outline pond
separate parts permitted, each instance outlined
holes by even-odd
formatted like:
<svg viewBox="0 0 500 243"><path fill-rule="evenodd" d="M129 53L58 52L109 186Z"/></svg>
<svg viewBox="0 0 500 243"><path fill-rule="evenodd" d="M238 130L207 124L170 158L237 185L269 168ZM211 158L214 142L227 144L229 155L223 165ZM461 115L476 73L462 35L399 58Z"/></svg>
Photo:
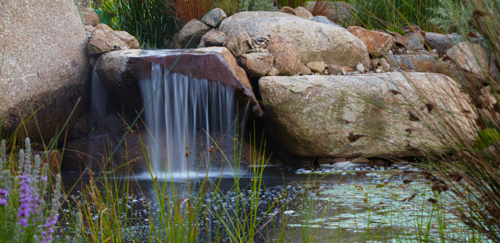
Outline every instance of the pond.
<svg viewBox="0 0 500 243"><path fill-rule="evenodd" d="M91 191L91 197L85 196L89 190L88 184L95 178L89 175L67 174L62 177L69 199L62 213L69 213L90 200L101 201L103 203L89 202L89 216L93 222L102 222L103 208L118 208L124 223L120 229L121 237L127 241L145 241L157 238L169 241L194 239L199 242L232 242L236 241L273 242L467 242L484 238L460 222L449 194L432 192L427 181L414 171L405 171L382 167L348 171L320 169L316 171L296 170L279 166L245 168L237 173L208 174L208 176L172 179L153 179L149 173L121 177L105 175ZM112 196L96 197L96 190ZM90 224L88 235L93 231Z"/></svg>

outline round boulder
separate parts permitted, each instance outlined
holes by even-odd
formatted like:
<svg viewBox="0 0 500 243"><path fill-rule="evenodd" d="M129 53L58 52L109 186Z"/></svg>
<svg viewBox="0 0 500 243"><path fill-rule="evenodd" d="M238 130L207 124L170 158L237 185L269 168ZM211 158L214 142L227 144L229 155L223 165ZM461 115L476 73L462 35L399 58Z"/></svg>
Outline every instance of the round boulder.
<svg viewBox="0 0 500 243"><path fill-rule="evenodd" d="M269 53L274 56L274 67L279 71L279 75L292 76L298 73L300 68L301 60L300 54L296 45L294 41L288 38L281 36L273 36L270 40L267 46Z"/></svg>
<svg viewBox="0 0 500 243"><path fill-rule="evenodd" d="M250 76L255 77L261 77L266 75L270 70L273 66L274 57L270 53L259 52L257 53L244 54L240 57L239 62L240 64Z"/></svg>
<svg viewBox="0 0 500 243"><path fill-rule="evenodd" d="M328 64L337 64L343 66L356 67L360 62L365 66L369 66L370 61L367 49L364 43L344 28L312 21L288 14L279 12L250 12L241 12L233 15L222 22L219 29L228 35L235 31L238 28L243 28L251 38L255 38L268 35L275 36L282 36L294 41L299 51L302 63L306 64L312 61L322 61Z"/></svg>

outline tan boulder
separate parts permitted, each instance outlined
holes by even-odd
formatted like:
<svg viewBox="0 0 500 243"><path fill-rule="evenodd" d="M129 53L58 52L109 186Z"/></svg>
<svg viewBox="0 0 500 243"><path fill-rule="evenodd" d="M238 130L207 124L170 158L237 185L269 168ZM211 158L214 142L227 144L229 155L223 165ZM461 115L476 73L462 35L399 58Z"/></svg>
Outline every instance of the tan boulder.
<svg viewBox="0 0 500 243"><path fill-rule="evenodd" d="M327 70L330 75L340 75L344 73L344 71L341 66L333 64L331 64L327 66Z"/></svg>
<svg viewBox="0 0 500 243"><path fill-rule="evenodd" d="M194 19L193 19L186 23L180 31L177 39L178 43L181 47L185 47L189 44L190 45L198 45L203 35L207 33L211 28L210 26L198 20Z"/></svg>
<svg viewBox="0 0 500 243"><path fill-rule="evenodd" d="M78 7L78 11L80 15L82 22L85 25L90 25L95 26L97 25L99 21L99 17L93 10L86 8L83 6L79 5Z"/></svg>
<svg viewBox="0 0 500 243"><path fill-rule="evenodd" d="M311 71L319 73L323 73L325 69L325 63L323 62L311 62L307 64L307 66Z"/></svg>
<svg viewBox="0 0 500 243"><path fill-rule="evenodd" d="M361 27L355 26L349 26L348 29L351 33L361 40L365 44L367 48L369 53L374 56L385 56L389 50L393 49L396 43L393 36L382 32L377 31L373 31L367 30Z"/></svg>
<svg viewBox="0 0 500 243"><path fill-rule="evenodd" d="M232 54L236 57L238 57L242 55L248 53L246 52L252 48L251 43L251 39L247 33L243 28L239 27L235 28L235 29L228 33L226 33L227 37L226 41L224 42L223 46L230 50Z"/></svg>
<svg viewBox="0 0 500 243"><path fill-rule="evenodd" d="M356 67L360 62L365 66L369 66L369 56L365 44L343 27L326 24L308 20L292 15L279 12L250 12L241 12L233 15L222 22L219 29L228 35L235 31L238 28L242 27L251 38L256 38L269 35L272 36L282 36L290 39L294 41L299 51L301 62L306 64L312 61L321 61L330 64L336 64L344 66Z"/></svg>
<svg viewBox="0 0 500 243"><path fill-rule="evenodd" d="M300 54L296 45L294 41L288 38L281 36L273 36L267 45L267 49L270 54L274 56L274 67L278 70L280 75L287 75L291 76L297 74L299 71L300 65L301 63Z"/></svg>
<svg viewBox="0 0 500 243"><path fill-rule="evenodd" d="M68 127L87 111L90 97L88 77L90 73L90 67L84 48L88 40L76 6L72 0L55 0L27 1L7 0L2 2L0 13L0 25L2 29L0 33L0 55L2 59L0 74L0 116L2 137L6 137L16 131L24 120L31 116L22 126L22 136L28 136L34 141L40 142L41 135L46 143L53 138L57 129L61 130L68 119ZM70 115L74 107L77 106L72 116Z"/></svg>
<svg viewBox="0 0 500 243"><path fill-rule="evenodd" d="M226 14L222 9L218 8L215 8L210 11L202 18L202 22L214 28L218 27L223 20L228 17L227 16Z"/></svg>
<svg viewBox="0 0 500 243"><path fill-rule="evenodd" d="M132 49L139 49L140 47L139 43L136 38L125 31L111 31L112 34L116 36L123 42L128 45L129 48Z"/></svg>
<svg viewBox="0 0 500 243"><path fill-rule="evenodd" d="M227 37L223 32L212 29L203 36L200 44L202 44L205 46L203 47L218 46L223 46L224 42L226 41Z"/></svg>
<svg viewBox="0 0 500 243"><path fill-rule="evenodd" d="M101 30L106 32L109 31L113 31L113 29L107 25L103 23L99 23L101 24L97 24L95 27L95 30Z"/></svg>
<svg viewBox="0 0 500 243"><path fill-rule="evenodd" d="M99 54L117 50L125 50L130 49L128 45L124 42L117 36L111 32L106 32L105 34L97 32L94 36L90 41L88 45L88 51L89 55Z"/></svg>
<svg viewBox="0 0 500 243"><path fill-rule="evenodd" d="M299 74L304 75L311 75L312 73L311 69L310 69L305 65L301 63L299 69Z"/></svg>
<svg viewBox="0 0 500 243"><path fill-rule="evenodd" d="M297 15L296 11L292 8L288 6L284 6L286 7L282 7L279 11L280 12L287 13L285 14Z"/></svg>
<svg viewBox="0 0 500 243"><path fill-rule="evenodd" d="M414 156L419 150L407 150L408 146L419 148L426 146L439 152L443 152L438 134L444 130L438 122L445 122L452 125L461 127L463 138L473 142L476 136L474 125L474 110L469 103L467 96L463 94L454 80L442 74L409 72L409 73L392 73L338 76L332 75L317 75L288 77L274 76L262 77L259 81L259 88L265 107L270 133L292 153L307 157L336 157L353 158L380 153L400 157ZM376 102L377 106L370 102L365 102L364 98ZM433 104L430 111L426 104ZM384 105L388 109L379 109Z"/></svg>
<svg viewBox="0 0 500 243"><path fill-rule="evenodd" d="M247 74L253 77L261 77L266 75L270 70L273 66L274 58L271 54L267 53L259 52L257 53L244 54L240 57L239 61L241 65L245 70Z"/></svg>
<svg viewBox="0 0 500 243"><path fill-rule="evenodd" d="M296 6L295 11L297 16L303 18L307 20L312 20L314 17L311 12L310 12L305 8L301 6L297 7Z"/></svg>

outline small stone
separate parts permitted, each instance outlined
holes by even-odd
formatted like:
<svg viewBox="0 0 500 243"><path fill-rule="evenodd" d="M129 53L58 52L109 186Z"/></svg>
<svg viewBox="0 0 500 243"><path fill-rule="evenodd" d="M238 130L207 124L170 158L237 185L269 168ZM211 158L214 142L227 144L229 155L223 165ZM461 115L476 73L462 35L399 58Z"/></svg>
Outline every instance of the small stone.
<svg viewBox="0 0 500 243"><path fill-rule="evenodd" d="M409 33L405 35L406 40L407 38L408 44L408 48L412 49L413 50L420 50L424 49L424 45L423 41L424 37L421 34L413 32L409 32Z"/></svg>
<svg viewBox="0 0 500 243"><path fill-rule="evenodd" d="M376 69L376 73L381 73L384 71L382 69L378 68Z"/></svg>
<svg viewBox="0 0 500 243"><path fill-rule="evenodd" d="M297 15L296 11L292 8L288 6L284 6L286 7L283 7L278 11L281 12L293 15Z"/></svg>
<svg viewBox="0 0 500 243"><path fill-rule="evenodd" d="M99 23L101 24L97 24L95 27L95 30L101 30L105 32L112 31L113 31L113 29L107 25L103 23Z"/></svg>
<svg viewBox="0 0 500 243"><path fill-rule="evenodd" d="M344 71L342 67L338 65L332 64L327 66L328 73L334 75L340 75L344 73ZM341 162L343 161L338 161Z"/></svg>
<svg viewBox="0 0 500 243"><path fill-rule="evenodd" d="M371 65L373 66L377 66L379 63L380 59L378 58L375 58L371 59Z"/></svg>
<svg viewBox="0 0 500 243"><path fill-rule="evenodd" d="M136 38L125 31L111 31L110 33L114 34L116 36L125 43L132 49L139 49L140 46L139 43Z"/></svg>
<svg viewBox="0 0 500 243"><path fill-rule="evenodd" d="M357 66L357 71L361 72L362 74L365 70L365 68L363 64L359 63Z"/></svg>
<svg viewBox="0 0 500 243"><path fill-rule="evenodd" d="M349 26L347 30L357 37L364 43L367 48L369 53L373 56L384 56L387 52L395 47L396 43L394 37L391 35L383 32L367 30L361 27L355 26Z"/></svg>
<svg viewBox="0 0 500 243"><path fill-rule="evenodd" d="M389 50L388 53L388 55L393 55L393 54L392 50Z"/></svg>
<svg viewBox="0 0 500 243"><path fill-rule="evenodd" d="M325 69L325 63L323 62L309 62L307 65L308 68L312 70L311 71L319 73L322 73Z"/></svg>
<svg viewBox="0 0 500 243"><path fill-rule="evenodd" d="M252 77L261 77L266 75L270 71L273 66L274 57L268 53L258 52L256 53L244 54L240 57L239 62L248 74Z"/></svg>
<svg viewBox="0 0 500 243"><path fill-rule="evenodd" d="M314 18L312 14L305 8L301 6L297 7L296 6L295 11L297 16L308 20L312 20Z"/></svg>
<svg viewBox="0 0 500 243"><path fill-rule="evenodd" d="M200 21L195 19L192 19L192 20L185 24L181 30L180 29L179 35L177 39L178 42L181 47L186 47L188 44L193 45L197 45L199 44L202 37L204 35L211 29L211 27Z"/></svg>
<svg viewBox="0 0 500 243"><path fill-rule="evenodd" d="M382 68L384 71L389 72L391 69L391 67L387 60L385 58L381 58L380 60L380 64Z"/></svg>
<svg viewBox="0 0 500 243"><path fill-rule="evenodd" d="M222 9L218 8L214 8L209 12L202 18L202 22L214 28L218 27L223 20L227 18L227 16L225 12Z"/></svg>
<svg viewBox="0 0 500 243"><path fill-rule="evenodd" d="M311 75L312 73L311 69L310 69L305 65L301 63L300 66L299 70L299 74L304 75Z"/></svg>
<svg viewBox="0 0 500 243"><path fill-rule="evenodd" d="M223 46L224 42L226 41L227 37L223 32L212 29L203 36L201 40L200 44L202 44L206 47L215 46Z"/></svg>
<svg viewBox="0 0 500 243"><path fill-rule="evenodd" d="M270 70L266 75L267 76L275 76L279 75L279 70L273 66Z"/></svg>
<svg viewBox="0 0 500 243"><path fill-rule="evenodd" d="M99 17L93 10L86 8L83 6L79 5L78 7L78 11L79 13L83 24L86 25L96 26L97 25L99 21Z"/></svg>
<svg viewBox="0 0 500 243"><path fill-rule="evenodd" d="M234 56L237 57L241 56L242 54L246 54L248 50L252 49L250 37L244 29L240 27L239 27L234 30L228 34L226 41L227 42L224 42L223 46L229 49Z"/></svg>

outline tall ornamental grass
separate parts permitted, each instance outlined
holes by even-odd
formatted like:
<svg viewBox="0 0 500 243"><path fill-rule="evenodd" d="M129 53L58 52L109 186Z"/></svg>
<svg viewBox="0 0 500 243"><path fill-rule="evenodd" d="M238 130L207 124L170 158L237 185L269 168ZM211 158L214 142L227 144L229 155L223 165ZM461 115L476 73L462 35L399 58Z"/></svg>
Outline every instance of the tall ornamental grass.
<svg viewBox="0 0 500 243"><path fill-rule="evenodd" d="M168 2L164 0L101 0L96 4L96 8L101 8L109 16L113 16L109 24L113 29L126 31L137 38L140 44L142 49L156 49L167 48L171 45L173 36L177 30L175 23L175 17L170 10Z"/></svg>

